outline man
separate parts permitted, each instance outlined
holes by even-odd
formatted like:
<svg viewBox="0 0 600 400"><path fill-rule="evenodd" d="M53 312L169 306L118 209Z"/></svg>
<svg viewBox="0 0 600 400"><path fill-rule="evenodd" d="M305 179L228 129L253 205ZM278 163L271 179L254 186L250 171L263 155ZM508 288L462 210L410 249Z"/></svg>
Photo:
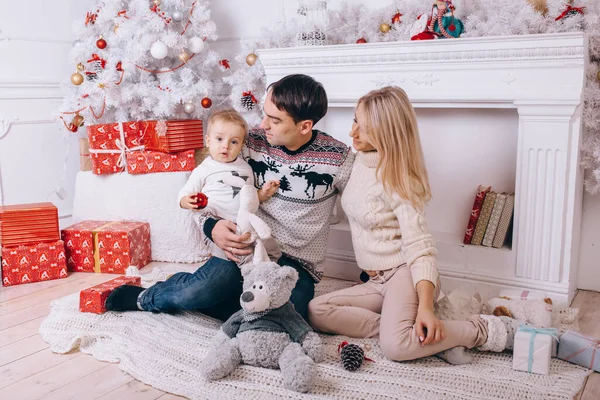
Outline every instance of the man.
<svg viewBox="0 0 600 400"><path fill-rule="evenodd" d="M261 205L258 214L270 226L283 254L277 263L294 267L300 275L291 299L296 309L306 320L309 301L314 297L314 284L321 279L329 229L329 220L337 197L345 187L352 169L353 157L349 147L326 134L314 129L314 125L327 113L327 96L322 85L309 76L297 74L285 77L269 86L264 106L264 117L259 129L251 131L242 154L253 169L257 188L269 180L280 180L279 192ZM131 286L123 286L115 290L107 299L106 306L108 310L121 311L140 309L155 312L171 312L179 310L195 310L224 320L239 308L239 297L242 292L242 277L236 262L253 251L246 242L250 234L237 234L235 223L205 215L201 223L205 235L224 251L229 260L212 257L194 273L178 273L146 290Z"/></svg>

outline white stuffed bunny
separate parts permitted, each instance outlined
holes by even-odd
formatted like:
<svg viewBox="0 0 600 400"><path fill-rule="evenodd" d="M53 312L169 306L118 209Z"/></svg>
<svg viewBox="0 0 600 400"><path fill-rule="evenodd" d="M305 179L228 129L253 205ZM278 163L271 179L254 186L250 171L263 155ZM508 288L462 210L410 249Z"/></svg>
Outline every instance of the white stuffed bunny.
<svg viewBox="0 0 600 400"><path fill-rule="evenodd" d="M231 176L223 179L223 183L230 186L236 191L239 198L240 207L235 221L238 227L238 233L242 234L248 232L252 234L247 243L255 243L253 256L242 259L241 265L251 263L255 265L270 261L269 255L267 252L264 241L271 239L269 243L269 250L276 254L276 250L272 248L271 242L275 242L271 238L271 230L267 224L259 217L256 214L260 204L257 189L252 185L247 184L245 180L236 176ZM273 258L279 258L275 254ZM208 207L210 207L210 200Z"/></svg>

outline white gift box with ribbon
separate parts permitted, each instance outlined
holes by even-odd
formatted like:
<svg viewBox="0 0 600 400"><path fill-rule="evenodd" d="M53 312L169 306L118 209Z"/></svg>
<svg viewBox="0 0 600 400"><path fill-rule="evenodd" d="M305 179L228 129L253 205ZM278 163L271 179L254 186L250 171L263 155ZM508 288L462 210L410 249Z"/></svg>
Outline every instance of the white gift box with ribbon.
<svg viewBox="0 0 600 400"><path fill-rule="evenodd" d="M536 328L528 326L520 326L514 338L513 363L513 369L534 373L547 375L549 371L551 356L553 348L558 339L558 333L556 329L550 328Z"/></svg>

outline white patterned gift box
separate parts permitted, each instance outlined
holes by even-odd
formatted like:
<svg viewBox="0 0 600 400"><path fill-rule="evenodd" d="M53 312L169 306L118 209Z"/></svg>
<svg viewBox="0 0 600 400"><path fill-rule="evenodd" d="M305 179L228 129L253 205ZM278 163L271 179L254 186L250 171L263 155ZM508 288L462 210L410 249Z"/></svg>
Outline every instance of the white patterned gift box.
<svg viewBox="0 0 600 400"><path fill-rule="evenodd" d="M518 329L514 339L513 362L513 369L527 372L547 375L549 372L550 361L553 347L558 340L558 331L553 328L536 328L528 326L520 326Z"/></svg>

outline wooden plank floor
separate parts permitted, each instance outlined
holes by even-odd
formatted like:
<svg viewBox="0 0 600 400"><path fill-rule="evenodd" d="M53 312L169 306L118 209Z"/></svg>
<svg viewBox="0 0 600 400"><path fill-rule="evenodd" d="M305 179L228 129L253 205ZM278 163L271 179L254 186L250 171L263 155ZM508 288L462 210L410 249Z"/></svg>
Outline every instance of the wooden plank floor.
<svg viewBox="0 0 600 400"><path fill-rule="evenodd" d="M0 399L23 400L37 399L52 400L75 399L118 399L125 398L131 400L162 399L160 400L181 399L181 397L166 393L144 384L118 369L118 365L99 361L90 356L77 351L64 355L53 354L38 333L39 326L50 310L50 301L110 279L114 275L100 274L72 273L68 278L64 279L4 288L0 288ZM600 337L600 293L580 291L576 297L573 306L580 308L580 327L583 333ZM600 399L600 374L594 373L588 380L582 392L577 396L579 400ZM172 265L160 264L161 269L174 271L182 268L182 264ZM184 269L195 270L196 266L190 265ZM151 271L151 265L144 270Z"/></svg>

